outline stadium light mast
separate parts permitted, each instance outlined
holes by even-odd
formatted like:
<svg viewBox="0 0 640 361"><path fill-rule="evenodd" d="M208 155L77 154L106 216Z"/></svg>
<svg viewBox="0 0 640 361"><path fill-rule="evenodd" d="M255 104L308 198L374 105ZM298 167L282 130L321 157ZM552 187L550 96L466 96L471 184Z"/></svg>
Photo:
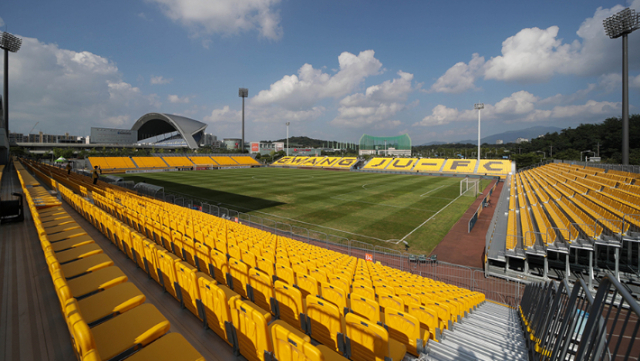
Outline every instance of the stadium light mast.
<svg viewBox="0 0 640 361"><path fill-rule="evenodd" d="M477 158L478 162L480 161L481 141L481 110L484 109L484 103L478 103L474 104L474 109L478 110L478 151Z"/></svg>
<svg viewBox="0 0 640 361"><path fill-rule="evenodd" d="M3 32L0 38L0 48L4 50L4 78L3 97L4 95L3 104L3 116L7 139L9 138L9 100L8 102L9 95L8 84L9 86L8 58L8 53L11 52L16 53L20 48L23 40L7 32Z"/></svg>
<svg viewBox="0 0 640 361"><path fill-rule="evenodd" d="M244 153L245 135L244 127L245 111L245 98L248 97L248 89L246 88L239 88L239 96L242 97L242 130L241 149L241 153Z"/></svg>
<svg viewBox="0 0 640 361"><path fill-rule="evenodd" d="M636 14L634 9L627 8L603 20L603 24L606 35L613 39L622 37L622 116L622 165L629 165L629 112L628 89L628 34L640 28L640 14Z"/></svg>
<svg viewBox="0 0 640 361"><path fill-rule="evenodd" d="M290 122L286 122L287 131L286 129L287 134L286 135L287 143L286 148L287 146L286 155L289 156L289 128Z"/></svg>

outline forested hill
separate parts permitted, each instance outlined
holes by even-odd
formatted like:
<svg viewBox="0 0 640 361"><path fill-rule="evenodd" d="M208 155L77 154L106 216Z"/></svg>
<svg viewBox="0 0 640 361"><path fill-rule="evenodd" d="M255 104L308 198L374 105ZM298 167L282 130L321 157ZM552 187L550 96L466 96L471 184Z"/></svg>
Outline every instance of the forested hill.
<svg viewBox="0 0 640 361"><path fill-rule="evenodd" d="M330 141L314 139L304 136L295 136L289 138L289 143L290 147L298 147L319 148L323 148L327 146L328 142L333 144L335 142ZM272 142L282 142L286 143L287 139L281 139L275 140Z"/></svg>

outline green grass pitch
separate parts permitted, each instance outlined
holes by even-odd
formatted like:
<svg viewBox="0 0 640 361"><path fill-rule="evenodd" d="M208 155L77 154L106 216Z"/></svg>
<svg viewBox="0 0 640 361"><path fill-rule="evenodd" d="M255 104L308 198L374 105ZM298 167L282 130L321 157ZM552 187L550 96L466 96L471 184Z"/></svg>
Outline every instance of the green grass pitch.
<svg viewBox="0 0 640 361"><path fill-rule="evenodd" d="M251 168L202 171L144 173L123 175L127 180L142 181L164 187L166 192L176 192L196 198L206 200L211 204L317 231L397 249L405 248L397 242L402 239L409 243L411 252L428 253L435 247L475 200L472 196L459 197L461 178L337 171L270 168ZM488 179L481 182L482 190L488 183Z"/></svg>

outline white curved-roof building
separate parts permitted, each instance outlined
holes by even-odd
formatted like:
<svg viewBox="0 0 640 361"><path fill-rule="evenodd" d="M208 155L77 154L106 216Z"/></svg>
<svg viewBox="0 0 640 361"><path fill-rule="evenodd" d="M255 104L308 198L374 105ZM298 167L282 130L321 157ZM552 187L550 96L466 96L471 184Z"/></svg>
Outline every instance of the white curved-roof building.
<svg viewBox="0 0 640 361"><path fill-rule="evenodd" d="M170 133L178 132L189 148L194 149L198 148L204 136L204 131L207 126L205 123L185 117L176 115L160 113L147 113L138 119L131 128L131 130L137 131L137 140L139 141Z"/></svg>

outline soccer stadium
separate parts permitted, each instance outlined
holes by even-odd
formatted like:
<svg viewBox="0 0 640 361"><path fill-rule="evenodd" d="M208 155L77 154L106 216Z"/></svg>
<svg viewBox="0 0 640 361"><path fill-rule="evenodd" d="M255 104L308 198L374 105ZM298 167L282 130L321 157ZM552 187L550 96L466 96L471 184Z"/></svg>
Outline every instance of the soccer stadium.
<svg viewBox="0 0 640 361"><path fill-rule="evenodd" d="M640 27L639 0L598 7L589 19L571 2L551 2L526 8L518 2L469 8L450 2L377 2L375 6L322 2L156 0L142 2L134 9L92 2L71 11L63 6L28 6L35 15L24 20L24 2L11 2L2 8L0 24L25 33L23 37L0 31L0 48L4 51L3 94L0 111L0 360L158 361L385 361L640 360L640 115L635 114L640 78L636 37L626 38ZM475 31L463 33L448 24L479 20ZM336 43L341 52L335 65L324 60ZM466 42L477 47L469 60L460 59ZM622 40L622 60L606 37ZM533 25L505 38L505 29L520 28L520 22ZM9 73L12 77L12 117L9 123ZM469 104L472 91L488 103ZM95 34L109 34L110 40L97 43ZM621 82L622 102L612 90ZM244 87L229 92L232 82ZM409 34L428 46L417 46Z"/></svg>

